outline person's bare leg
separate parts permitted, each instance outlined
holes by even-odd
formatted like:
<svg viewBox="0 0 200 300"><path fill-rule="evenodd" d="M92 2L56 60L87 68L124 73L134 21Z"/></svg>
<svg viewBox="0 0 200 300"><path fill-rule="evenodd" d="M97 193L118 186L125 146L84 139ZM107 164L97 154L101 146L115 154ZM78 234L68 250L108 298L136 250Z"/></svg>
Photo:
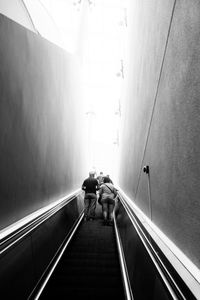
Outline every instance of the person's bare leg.
<svg viewBox="0 0 200 300"><path fill-rule="evenodd" d="M114 204L109 204L109 210L108 208L109 214L109 224L112 225L113 223L113 216Z"/></svg>
<svg viewBox="0 0 200 300"><path fill-rule="evenodd" d="M103 203L102 205L103 209L103 215L104 223L106 226L107 221L108 213L107 203Z"/></svg>

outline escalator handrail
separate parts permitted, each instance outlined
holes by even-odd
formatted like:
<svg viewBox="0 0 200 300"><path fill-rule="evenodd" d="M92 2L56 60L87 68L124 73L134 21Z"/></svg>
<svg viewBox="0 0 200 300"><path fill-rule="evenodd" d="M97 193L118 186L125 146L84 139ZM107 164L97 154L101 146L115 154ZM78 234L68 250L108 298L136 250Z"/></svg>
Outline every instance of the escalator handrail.
<svg viewBox="0 0 200 300"><path fill-rule="evenodd" d="M51 204L44 207L31 214L17 222L0 231L0 255L4 254L4 253L18 242L23 238L27 236L29 233L35 229L41 224L46 221L57 212L65 206L75 198L82 193L81 189L79 189L69 194L64 197L61 198Z"/></svg>
<svg viewBox="0 0 200 300"><path fill-rule="evenodd" d="M80 214L78 218L72 228L70 232L68 233L63 242L57 251L45 270L34 288L28 298L28 300L38 300L43 291L47 284L56 267L57 266L65 251L71 240L76 232L84 217L84 209Z"/></svg>
<svg viewBox="0 0 200 300"><path fill-rule="evenodd" d="M119 256L119 258L121 269L123 282L126 299L127 300L131 300L135 299L133 297L131 286L129 279L128 272L127 268L124 254L121 240L120 235L118 230L116 221L115 210L114 211L114 226L116 239Z"/></svg>
<svg viewBox="0 0 200 300"><path fill-rule="evenodd" d="M163 263L161 258L159 257L159 253L154 248L152 244L151 239L154 239L154 236L152 236L151 232L146 229L143 225L141 218L138 218L137 212L135 210L131 205L130 202L127 202L124 193L119 190L121 189L118 189L118 195L119 199L127 213L142 242L145 247L155 266L166 287L173 299L187 299L183 293L182 292L175 280L168 270L167 266ZM199 287L195 288L194 289L194 285L190 285L189 287L185 281L185 284L193 296L193 299L196 299L195 296L199 295Z"/></svg>

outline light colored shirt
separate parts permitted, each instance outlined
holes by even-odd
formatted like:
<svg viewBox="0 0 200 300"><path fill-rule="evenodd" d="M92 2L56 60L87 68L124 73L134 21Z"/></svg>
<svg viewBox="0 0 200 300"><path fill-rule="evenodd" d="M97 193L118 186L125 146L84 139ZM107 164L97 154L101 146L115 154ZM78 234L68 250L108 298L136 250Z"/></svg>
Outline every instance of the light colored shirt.
<svg viewBox="0 0 200 300"><path fill-rule="evenodd" d="M115 187L114 188L113 184L109 183L106 183L102 184L100 189L99 191L99 195L102 195L102 199L109 198L107 197L114 199L117 195L117 191Z"/></svg>

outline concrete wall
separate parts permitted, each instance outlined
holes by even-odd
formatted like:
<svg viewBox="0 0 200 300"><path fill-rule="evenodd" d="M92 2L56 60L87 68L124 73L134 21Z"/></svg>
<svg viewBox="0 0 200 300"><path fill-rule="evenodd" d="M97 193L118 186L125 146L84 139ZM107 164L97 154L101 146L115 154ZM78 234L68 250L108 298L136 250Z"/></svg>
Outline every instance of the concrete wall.
<svg viewBox="0 0 200 300"><path fill-rule="evenodd" d="M199 104L200 90L200 2L196 0L179 0L175 1L169 0L164 1L156 0L136 0L131 2L129 21L130 32L129 58L126 63L127 69L126 77L127 83L126 93L122 110L122 121L123 125L120 142L121 146L120 181L120 186L147 215L151 217L149 202L148 179L150 184L151 198L152 221L200 268L200 241L199 237L200 219L200 203L199 199L200 191L199 177L200 173L200 156L199 152L200 146L200 108ZM142 170L144 165L150 165L150 174L149 178Z"/></svg>
<svg viewBox="0 0 200 300"><path fill-rule="evenodd" d="M81 103L81 91L79 81L79 71L78 64L73 57L46 40L4 16L0 14L0 137L0 225L1 229L66 194L80 187L80 183L85 174L83 174L84 163L83 156L81 120L82 116Z"/></svg>

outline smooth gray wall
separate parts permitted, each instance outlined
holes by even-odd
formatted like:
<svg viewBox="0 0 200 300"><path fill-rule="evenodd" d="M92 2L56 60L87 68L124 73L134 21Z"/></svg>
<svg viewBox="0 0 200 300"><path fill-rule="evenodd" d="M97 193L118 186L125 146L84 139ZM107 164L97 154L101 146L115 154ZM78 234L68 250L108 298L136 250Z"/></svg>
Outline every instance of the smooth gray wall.
<svg viewBox="0 0 200 300"><path fill-rule="evenodd" d="M142 170L144 165L150 165L150 178L149 176L151 195L152 221L200 268L200 216L200 203L199 199L200 191L199 177L200 173L200 108L199 104L200 86L200 2L196 0L163 1L157 0L136 0L131 2L129 33L130 38L128 68L126 76L127 86L122 113L122 119L123 127L120 140L121 148L120 179L120 186L150 218L148 183L148 177Z"/></svg>
<svg viewBox="0 0 200 300"><path fill-rule="evenodd" d="M51 43L4 16L0 14L0 147L0 230L19 219L80 187L83 176L84 161L82 156L83 152L81 133L82 135L81 122L82 115L81 104L81 91L79 81L79 71L78 64L73 57Z"/></svg>

